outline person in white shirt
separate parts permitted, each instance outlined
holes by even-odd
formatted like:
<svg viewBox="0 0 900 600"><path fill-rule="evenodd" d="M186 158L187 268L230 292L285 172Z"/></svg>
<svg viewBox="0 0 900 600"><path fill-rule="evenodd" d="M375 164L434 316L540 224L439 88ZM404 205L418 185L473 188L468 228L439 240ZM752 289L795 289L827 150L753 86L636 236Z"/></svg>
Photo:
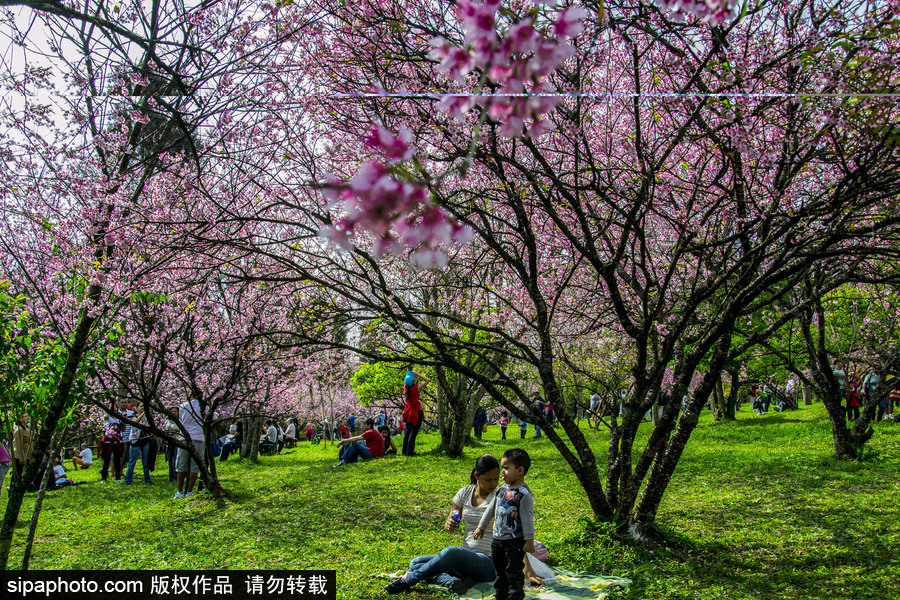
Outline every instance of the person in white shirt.
<svg viewBox="0 0 900 600"><path fill-rule="evenodd" d="M273 454L277 448L278 444L278 429L276 428L272 419L267 419L265 423L267 430L260 438L259 450L261 454Z"/></svg>
<svg viewBox="0 0 900 600"><path fill-rule="evenodd" d="M179 407L178 419L187 434L186 443L190 441L201 461L205 461L206 451L206 439L203 427L204 417L198 398L193 398ZM193 489L199 474L199 465L186 449L179 447L176 456L176 466L177 492L174 499L186 498L193 496Z"/></svg>
<svg viewBox="0 0 900 600"><path fill-rule="evenodd" d="M287 446L292 447L296 441L297 433L296 423L294 418L290 418L288 424L287 428L284 434L284 441Z"/></svg>
<svg viewBox="0 0 900 600"><path fill-rule="evenodd" d="M74 485L74 481L67 478L59 457L55 457L52 476L56 487L68 486L69 485Z"/></svg>
<svg viewBox="0 0 900 600"><path fill-rule="evenodd" d="M595 392L590 397L588 420L589 429L595 426L599 429L601 414L600 408L601 406L601 397Z"/></svg>
<svg viewBox="0 0 900 600"><path fill-rule="evenodd" d="M73 467L76 471L79 468L86 469L90 467L92 463L92 451L86 444L82 443L80 453L72 458L73 463Z"/></svg>

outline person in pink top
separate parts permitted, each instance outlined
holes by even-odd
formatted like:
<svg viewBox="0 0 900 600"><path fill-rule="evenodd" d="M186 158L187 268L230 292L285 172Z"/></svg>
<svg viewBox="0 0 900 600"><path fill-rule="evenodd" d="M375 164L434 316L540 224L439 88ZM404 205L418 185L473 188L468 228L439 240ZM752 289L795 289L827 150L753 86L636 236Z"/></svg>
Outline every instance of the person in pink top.
<svg viewBox="0 0 900 600"><path fill-rule="evenodd" d="M506 440L506 436L507 428L509 424L510 420L509 420L507 411L503 411L501 416L498 422L501 430L502 436L501 440Z"/></svg>

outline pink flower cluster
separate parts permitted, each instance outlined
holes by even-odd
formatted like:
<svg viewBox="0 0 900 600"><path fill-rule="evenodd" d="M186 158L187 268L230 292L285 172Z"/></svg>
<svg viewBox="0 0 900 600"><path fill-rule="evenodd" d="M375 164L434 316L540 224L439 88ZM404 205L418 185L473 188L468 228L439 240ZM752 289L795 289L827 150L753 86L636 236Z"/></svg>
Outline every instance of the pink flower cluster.
<svg viewBox="0 0 900 600"><path fill-rule="evenodd" d="M442 38L433 38L431 58L441 61L437 69L461 83L477 67L485 75L493 94L482 96L447 96L438 106L459 118L477 103L488 106L488 116L501 123L501 133L508 137L537 137L551 129L546 115L556 107L562 99L548 88L547 77L576 52L567 39L578 35L583 29L583 20L589 13L582 7L572 7L562 12L546 26L539 27L532 18L524 18L508 26L502 36L498 31L499 0L460 0L457 5L459 18L465 31L465 47L456 46Z"/></svg>
<svg viewBox="0 0 900 600"><path fill-rule="evenodd" d="M740 3L736 0L654 0L658 5L674 12L692 15L707 23L718 25L735 16Z"/></svg>
<svg viewBox="0 0 900 600"><path fill-rule="evenodd" d="M397 166L415 155L411 132L403 127L397 135L380 125L376 125L365 142L385 157L385 161L370 160L362 164L355 175L347 182L332 180L324 190L331 208L339 208L345 213L330 226L322 228L320 234L344 247L349 247L351 234L365 232L375 235L372 251L377 257L386 253L401 254L406 248L414 249L410 259L413 264L425 268L444 267L447 263L447 255L441 248L456 243L466 245L473 237L472 230L453 219L440 207L432 203L424 185L398 177Z"/></svg>

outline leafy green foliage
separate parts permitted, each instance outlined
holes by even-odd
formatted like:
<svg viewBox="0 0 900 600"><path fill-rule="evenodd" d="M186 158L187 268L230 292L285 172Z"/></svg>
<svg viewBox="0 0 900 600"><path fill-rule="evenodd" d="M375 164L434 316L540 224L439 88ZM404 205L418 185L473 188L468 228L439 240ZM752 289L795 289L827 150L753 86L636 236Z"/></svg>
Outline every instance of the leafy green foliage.
<svg viewBox="0 0 900 600"><path fill-rule="evenodd" d="M14 418L27 413L35 424L42 420L65 367L68 354L66 346L61 340L48 334L47 330L35 321L26 309L26 298L21 295L14 295L5 282L0 282L0 408ZM69 398L68 407L59 426L64 427L71 423L78 413L76 408L87 400L88 395L98 393L88 388L88 376L105 360L109 357L95 351L86 354L79 367ZM114 341L120 333L119 328L113 327L107 331L107 338Z"/></svg>
<svg viewBox="0 0 900 600"><path fill-rule="evenodd" d="M378 363L361 363L351 379L351 386L359 399L362 405L367 406L384 401L400 400L402 393L402 381L407 369L383 362Z"/></svg>

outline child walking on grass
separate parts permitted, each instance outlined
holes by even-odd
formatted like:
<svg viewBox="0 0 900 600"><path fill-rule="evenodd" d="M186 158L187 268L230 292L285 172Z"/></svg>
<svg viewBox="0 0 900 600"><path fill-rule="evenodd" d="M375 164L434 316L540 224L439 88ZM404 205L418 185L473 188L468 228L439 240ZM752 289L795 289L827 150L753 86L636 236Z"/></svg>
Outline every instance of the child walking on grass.
<svg viewBox="0 0 900 600"><path fill-rule="evenodd" d="M483 537L488 523L494 518L493 539L491 546L491 555L497 578L494 587L497 600L522 600L524 596L524 577L522 566L526 552L534 553L534 537L533 496L524 479L530 467L530 457L524 449L514 448L504 452L501 461L501 476L504 483L498 488L495 501L488 506L473 536L477 540Z"/></svg>

